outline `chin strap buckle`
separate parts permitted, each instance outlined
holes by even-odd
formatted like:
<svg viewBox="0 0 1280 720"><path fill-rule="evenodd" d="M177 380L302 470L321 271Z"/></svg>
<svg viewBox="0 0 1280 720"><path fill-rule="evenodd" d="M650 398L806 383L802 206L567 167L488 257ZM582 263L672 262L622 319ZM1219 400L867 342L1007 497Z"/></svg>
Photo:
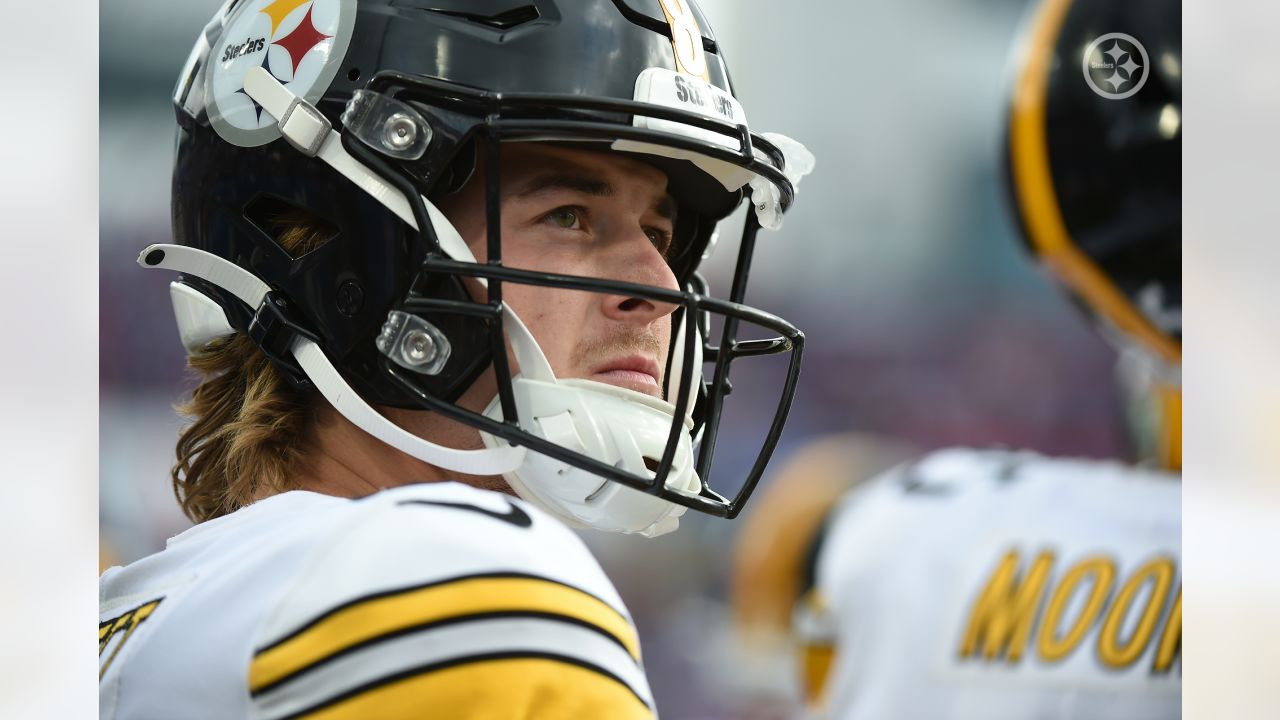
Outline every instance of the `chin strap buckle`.
<svg viewBox="0 0 1280 720"><path fill-rule="evenodd" d="M247 335L261 350L266 357L283 372L297 390L310 390L313 386L307 375L294 357L293 347L297 337L303 337L319 345L320 340L316 334L306 328L295 318L292 310L285 298L276 291L270 291L264 296L247 329Z"/></svg>
<svg viewBox="0 0 1280 720"><path fill-rule="evenodd" d="M309 157L315 157L332 128L330 121L321 114L314 106L295 95L279 121L279 126L282 136L294 147Z"/></svg>

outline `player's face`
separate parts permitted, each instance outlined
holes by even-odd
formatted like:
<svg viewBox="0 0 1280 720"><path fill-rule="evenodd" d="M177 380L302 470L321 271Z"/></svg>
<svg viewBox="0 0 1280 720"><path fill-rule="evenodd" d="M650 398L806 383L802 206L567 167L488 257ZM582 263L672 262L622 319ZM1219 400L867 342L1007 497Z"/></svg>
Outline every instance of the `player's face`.
<svg viewBox="0 0 1280 720"><path fill-rule="evenodd" d="M624 281L673 289L679 287L664 257L671 245L676 206L666 191L667 179L663 172L637 160L609 153L560 148L537 143L517 143L503 146L501 187L502 263L508 267ZM670 336L670 315L676 306L633 297L504 283L502 296L533 333L557 377L590 379L660 396ZM487 260L483 173L479 170L466 187L440 204L480 262ZM472 292L483 298L484 291L473 285Z"/></svg>

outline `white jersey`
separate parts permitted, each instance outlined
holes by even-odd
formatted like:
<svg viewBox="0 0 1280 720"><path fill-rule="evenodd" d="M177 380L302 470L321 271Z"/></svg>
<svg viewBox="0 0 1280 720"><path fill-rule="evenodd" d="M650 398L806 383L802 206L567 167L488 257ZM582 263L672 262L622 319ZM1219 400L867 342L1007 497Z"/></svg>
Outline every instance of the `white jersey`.
<svg viewBox="0 0 1280 720"><path fill-rule="evenodd" d="M889 472L851 494L833 513L817 561L816 589L836 651L820 717L941 720L954 718L1134 720L1181 717L1181 503L1178 476L1109 462L1053 459L1026 452L943 450Z"/></svg>
<svg viewBox="0 0 1280 720"><path fill-rule="evenodd" d="M486 718L567 717L653 718L653 703L640 660L637 632L618 594L580 539L555 519L515 498L454 483L404 485L356 501L297 490L271 497L224 517L205 522L170 540L164 551L104 574L100 582L100 719L111 720L482 717Z"/></svg>

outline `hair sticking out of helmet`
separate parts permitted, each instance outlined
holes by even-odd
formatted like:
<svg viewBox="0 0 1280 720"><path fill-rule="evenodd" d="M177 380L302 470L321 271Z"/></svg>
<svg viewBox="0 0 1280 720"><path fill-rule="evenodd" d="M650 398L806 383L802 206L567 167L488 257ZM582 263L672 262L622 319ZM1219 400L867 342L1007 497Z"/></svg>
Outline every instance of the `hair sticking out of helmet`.
<svg viewBox="0 0 1280 720"><path fill-rule="evenodd" d="M200 375L200 385L177 410L192 421L180 433L176 449L176 462L171 471L174 490L187 517L197 523L227 514L263 495L293 489L305 459L302 453L313 417L311 393L299 390L277 370L244 334L212 340L189 356L190 367ZM298 210L283 209L263 220L269 222L282 247L300 257L320 246L331 237L328 225Z"/></svg>

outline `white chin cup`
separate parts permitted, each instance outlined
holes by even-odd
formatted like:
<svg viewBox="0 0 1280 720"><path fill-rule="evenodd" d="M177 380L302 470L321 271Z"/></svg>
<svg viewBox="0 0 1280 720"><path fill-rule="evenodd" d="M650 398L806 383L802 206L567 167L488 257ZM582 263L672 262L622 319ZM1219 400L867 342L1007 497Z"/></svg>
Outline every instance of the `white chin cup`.
<svg viewBox="0 0 1280 720"><path fill-rule="evenodd" d="M572 451L577 452L641 477L655 477L646 463L646 457L656 466L664 452L676 409L670 403L635 391L593 381L574 379L543 381L520 376L511 381L521 429ZM686 508L533 451L515 471L503 475L516 493L572 526L653 537L673 531ZM694 456L689 431L693 422L686 416L666 485L670 489L696 497L702 485L694 467ZM507 440L482 432L482 438L488 448L509 447ZM500 402L496 397L486 410L487 417L502 420Z"/></svg>

